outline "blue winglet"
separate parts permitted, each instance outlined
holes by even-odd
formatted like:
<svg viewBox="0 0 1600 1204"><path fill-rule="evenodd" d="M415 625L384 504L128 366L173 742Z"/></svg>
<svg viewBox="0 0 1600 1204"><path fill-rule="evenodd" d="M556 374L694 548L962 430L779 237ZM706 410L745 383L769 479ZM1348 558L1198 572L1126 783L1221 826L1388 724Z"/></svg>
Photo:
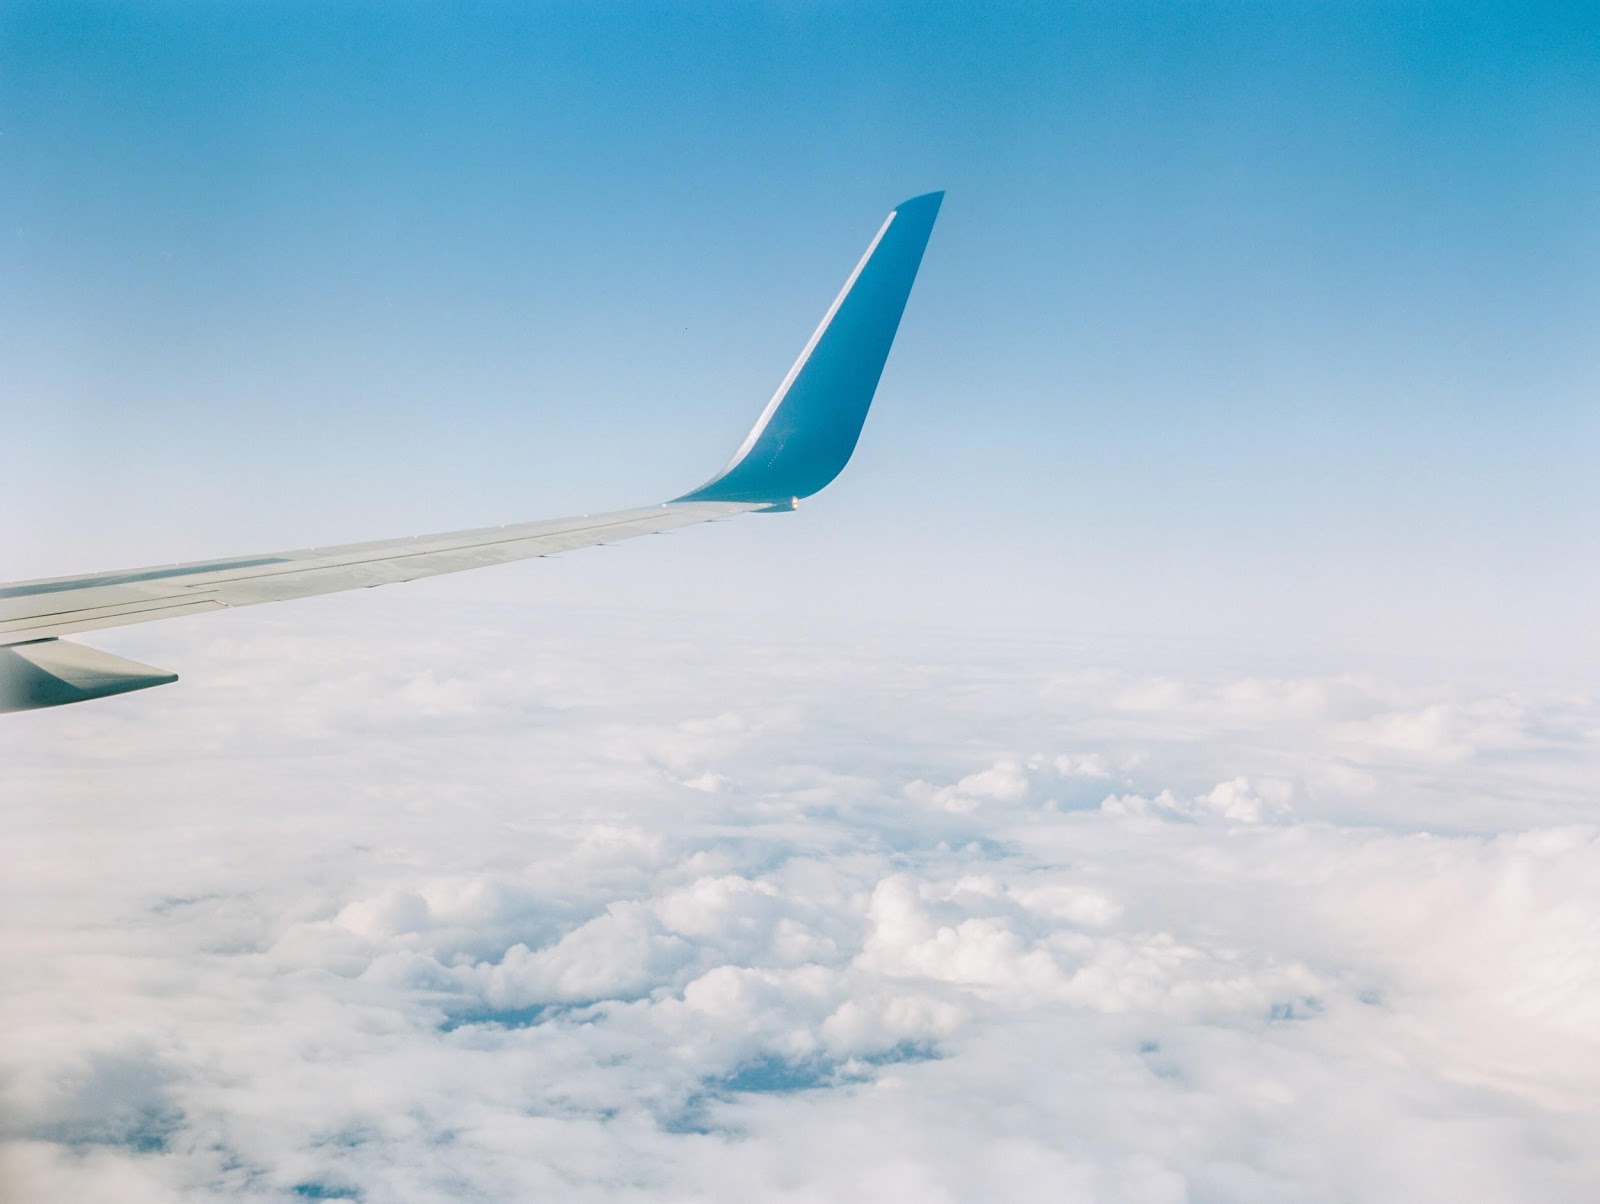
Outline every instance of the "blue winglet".
<svg viewBox="0 0 1600 1204"><path fill-rule="evenodd" d="M936 191L905 202L889 214L851 276L728 466L711 481L673 501L725 501L765 503L775 509L791 509L795 500L817 493L837 476L853 453L944 195Z"/></svg>

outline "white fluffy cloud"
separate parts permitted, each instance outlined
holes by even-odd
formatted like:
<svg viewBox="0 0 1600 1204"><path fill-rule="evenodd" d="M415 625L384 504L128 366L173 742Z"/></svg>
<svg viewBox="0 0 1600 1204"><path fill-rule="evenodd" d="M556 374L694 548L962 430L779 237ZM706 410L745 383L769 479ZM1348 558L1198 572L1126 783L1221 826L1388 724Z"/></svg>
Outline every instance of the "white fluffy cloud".
<svg viewBox="0 0 1600 1204"><path fill-rule="evenodd" d="M480 606L451 638L417 636L456 593L421 591L362 611L371 638L349 643L353 609L335 604L140 633L140 658L185 668L186 681L143 697L15 717L0 732L8 775L0 1183L25 1200L563 1199L1036 1201L1589 1200L1600 1194L1600 704L1568 691L1415 684L1359 676L1142 673L1037 649L706 633L667 620L528 618Z"/></svg>

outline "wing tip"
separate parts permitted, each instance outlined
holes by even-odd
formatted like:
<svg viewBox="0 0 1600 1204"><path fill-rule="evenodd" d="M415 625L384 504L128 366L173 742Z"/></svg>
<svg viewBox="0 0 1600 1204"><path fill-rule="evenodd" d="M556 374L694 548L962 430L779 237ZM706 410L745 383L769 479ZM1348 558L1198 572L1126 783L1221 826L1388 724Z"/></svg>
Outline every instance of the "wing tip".
<svg viewBox="0 0 1600 1204"><path fill-rule="evenodd" d="M945 194L938 190L911 197L891 210L860 262L730 463L716 477L672 502L715 500L761 503L769 510L792 509L795 500L815 494L837 477L852 455ZM805 374L815 360L831 356L834 369L817 386L827 397L805 401ZM768 419L790 415L789 427L774 436ZM852 310L848 303L859 294L869 298Z"/></svg>
<svg viewBox="0 0 1600 1204"><path fill-rule="evenodd" d="M942 203L945 196L945 190L941 189L917 195L902 202L896 206L894 212L898 213L910 209L928 209L936 212Z"/></svg>

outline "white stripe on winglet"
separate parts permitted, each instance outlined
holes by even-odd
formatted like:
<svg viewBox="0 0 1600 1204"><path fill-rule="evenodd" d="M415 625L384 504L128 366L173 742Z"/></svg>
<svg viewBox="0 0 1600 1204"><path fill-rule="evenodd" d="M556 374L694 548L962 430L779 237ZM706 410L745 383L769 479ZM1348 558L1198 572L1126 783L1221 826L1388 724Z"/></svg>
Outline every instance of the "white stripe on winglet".
<svg viewBox="0 0 1600 1204"><path fill-rule="evenodd" d="M889 214L807 343L738 450L718 478L726 476L746 457L762 433L833 320L836 314L898 214L897 209Z"/></svg>

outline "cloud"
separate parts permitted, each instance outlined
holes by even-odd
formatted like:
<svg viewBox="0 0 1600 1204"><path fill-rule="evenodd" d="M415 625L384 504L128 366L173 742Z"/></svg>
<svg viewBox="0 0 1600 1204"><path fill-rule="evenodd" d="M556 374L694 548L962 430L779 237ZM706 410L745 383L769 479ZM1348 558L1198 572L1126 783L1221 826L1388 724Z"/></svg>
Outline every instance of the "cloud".
<svg viewBox="0 0 1600 1204"><path fill-rule="evenodd" d="M1593 825L1600 705L1585 696L1335 676L1297 679L1133 671L1042 654L890 642L783 641L726 628L701 638L678 622L546 621L481 611L456 640L417 641L427 604L400 599L375 612L371 642L355 646L338 607L260 619L186 648L186 683L144 698L31 717L0 731L12 789L0 1091L4 1182L17 1199L204 1200L552 1198L579 1200L1587 1200L1600 1191L1600 831ZM182 637L156 632L140 658L176 664Z"/></svg>

